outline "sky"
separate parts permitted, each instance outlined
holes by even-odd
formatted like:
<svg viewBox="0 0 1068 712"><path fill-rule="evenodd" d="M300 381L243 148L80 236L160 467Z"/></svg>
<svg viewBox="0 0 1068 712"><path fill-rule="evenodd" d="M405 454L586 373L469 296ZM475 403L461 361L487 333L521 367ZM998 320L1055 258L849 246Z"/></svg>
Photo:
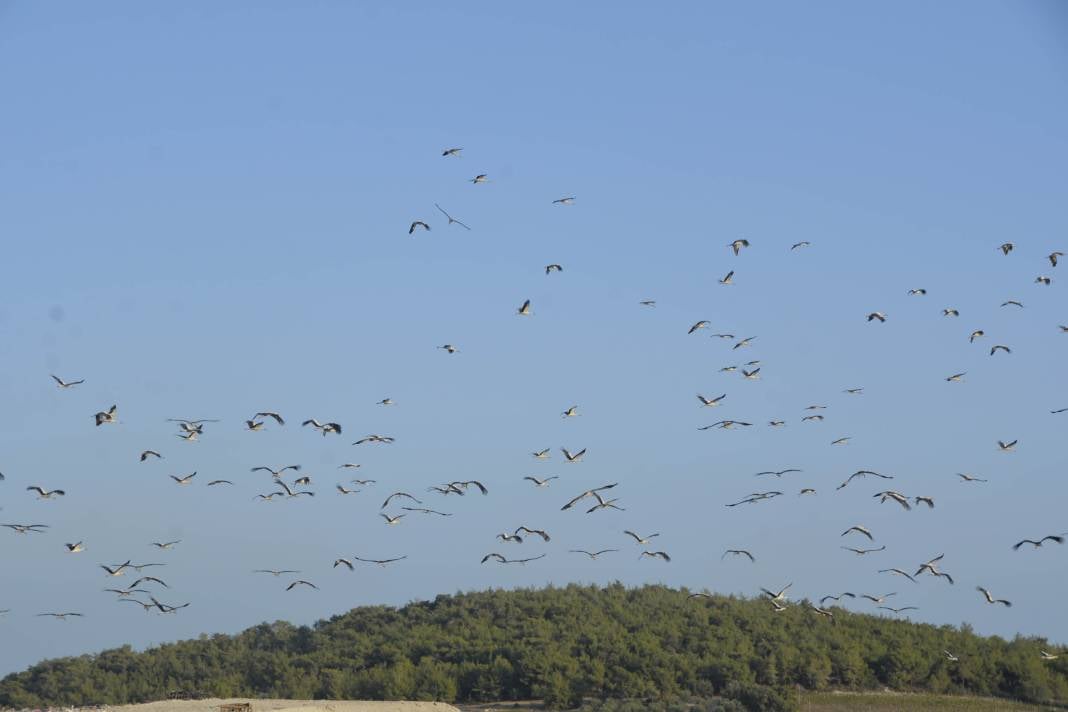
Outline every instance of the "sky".
<svg viewBox="0 0 1068 712"><path fill-rule="evenodd" d="M1068 263L1052 268L1045 256L1068 247L1064 202L1068 181L1068 10L1058 1L933 3L504 3L71 3L0 2L0 451L0 523L49 523L45 535L0 530L0 674L49 658L235 631L269 620L309 624L364 604L400 604L456 591L620 581L752 596L793 582L792 599L894 591L916 620L1068 642L1068 618L1057 615L1068 580L1068 546L1012 551L1014 541L1068 531L1066 461L1068 391L1061 376L1068 348ZM162 562L160 601L191 606L170 617L116 604L100 564ZM312 478L315 497L260 503L272 479L250 467L296 463ZM401 489L452 517L411 513L392 528L377 516L384 496ZM622 511L559 510L574 494L613 481ZM956 584L921 576L915 584L876 570L915 567L939 553ZM854 523L869 526L884 551L859 557L839 547L870 544L839 534ZM427 486L467 478L484 482L490 494L440 497ZM181 442L168 418L215 418L197 443ZM651 534L673 561L642 559L623 529ZM886 487L936 500L908 511L870 496ZM549 530L552 542L501 543L494 536L522 525ZM294 568L320 588L284 591L290 580L251 573L258 568ZM409 558L389 567L330 568L335 557ZM288 422L251 433L242 423L259 410L277 410ZM352 477L346 461L377 482L348 497L333 491ZM308 417L342 423L343 435L322 436L299 423ZM478 563L486 553L545 558L522 566ZM760 359L759 381L719 369ZM92 414L115 403L120 423L94 428ZM894 475L834 488L858 468ZM766 489L784 496L736 508L724 505ZM984 604L976 585L1015 602L1011 609ZM370 432L396 437L393 445L350 445ZM39 502L29 486L65 489L66 497ZM800 422L808 405L827 405L824 422ZM720 557L726 547L752 550L757 562ZM558 447L588 450L581 463L565 464ZM621 549L592 562L568 549ZM728 395L717 408L701 408L694 395ZM752 427L697 430L726 417ZM84 613L66 622L36 616L52 610ZM713 333L757 338L745 349ZM435 202L472 228L447 225ZM753 473L787 468L804 471L770 479ZM521 478L560 476L542 490ZM48 375L86 383L61 391ZM736 257L727 244L744 237L751 244ZM996 440L1020 440L1014 452L1000 453ZM68 555L62 543L79 541L87 551ZM168 477L197 471L184 488ZM160 553L151 541L182 540ZM989 480L963 484L957 471ZM164 459L138 462L149 447ZM409 236L414 219L432 227ZM528 298L534 315L515 315Z"/></svg>

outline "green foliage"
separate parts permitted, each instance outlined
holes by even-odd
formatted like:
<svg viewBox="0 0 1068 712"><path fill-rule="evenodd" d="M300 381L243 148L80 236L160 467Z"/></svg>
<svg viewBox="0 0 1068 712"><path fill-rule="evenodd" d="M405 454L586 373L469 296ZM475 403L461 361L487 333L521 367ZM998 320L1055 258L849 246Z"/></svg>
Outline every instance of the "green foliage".
<svg viewBox="0 0 1068 712"><path fill-rule="evenodd" d="M799 604L777 614L764 601L722 597L688 600L686 592L655 586L630 589L618 584L606 588L574 586L537 590L495 591L447 596L397 609L381 606L358 608L310 627L263 623L234 636L219 635L164 645L137 654L128 646L92 655L46 661L0 680L0 706L19 707L131 703L163 698L173 690L197 691L203 695L305 699L413 699L463 703L539 699L555 710L582 707L590 712L630 712L627 700L641 700L642 709L664 712L714 712L718 710L794 710L799 690L882 690L990 696L1043 703L1068 703L1068 658L1042 662L1038 650L1053 647L1041 640L982 638L968 630L919 624L838 610L832 623ZM961 661L947 661L942 650L952 650Z"/></svg>

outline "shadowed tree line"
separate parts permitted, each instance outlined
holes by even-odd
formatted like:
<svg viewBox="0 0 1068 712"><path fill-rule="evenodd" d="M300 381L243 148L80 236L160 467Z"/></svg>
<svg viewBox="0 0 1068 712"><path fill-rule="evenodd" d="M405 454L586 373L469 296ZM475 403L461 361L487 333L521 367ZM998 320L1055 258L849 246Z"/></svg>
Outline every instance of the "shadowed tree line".
<svg viewBox="0 0 1068 712"><path fill-rule="evenodd" d="M164 698L173 690L197 690L209 696L344 699L408 699L453 702L542 699L555 708L574 707L585 699L710 700L703 709L792 709L790 689L884 689L982 695L1045 703L1068 701L1068 658L1041 661L1038 650L1052 647L1044 640L1018 638L1012 641L975 635L970 629L920 624L836 609L833 623L799 604L777 613L764 601L721 596L689 600L685 592L658 586L628 588L618 584L604 588L580 586L458 594L396 608L381 606L361 607L309 627L266 622L233 636L215 635L135 652L128 646L95 654L46 661L0 680L0 705L10 707L132 703ZM945 659L944 648L959 656L959 663Z"/></svg>

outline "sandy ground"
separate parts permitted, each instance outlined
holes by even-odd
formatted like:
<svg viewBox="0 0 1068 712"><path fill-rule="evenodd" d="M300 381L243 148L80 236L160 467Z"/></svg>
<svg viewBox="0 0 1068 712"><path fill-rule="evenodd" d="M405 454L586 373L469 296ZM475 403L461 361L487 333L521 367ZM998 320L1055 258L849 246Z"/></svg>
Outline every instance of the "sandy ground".
<svg viewBox="0 0 1068 712"><path fill-rule="evenodd" d="M217 712L218 705L228 703L251 702L253 712L458 712L457 708L444 703L433 702L385 701L290 700L205 699L184 701L176 700L161 701L134 705L110 706L108 710L121 710L125 712Z"/></svg>

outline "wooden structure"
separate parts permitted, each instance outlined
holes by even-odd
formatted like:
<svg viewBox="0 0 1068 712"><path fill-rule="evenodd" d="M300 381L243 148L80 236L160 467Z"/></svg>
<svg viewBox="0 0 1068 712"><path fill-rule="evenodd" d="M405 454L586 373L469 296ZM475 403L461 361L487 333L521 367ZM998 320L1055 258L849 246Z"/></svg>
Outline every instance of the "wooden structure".
<svg viewBox="0 0 1068 712"><path fill-rule="evenodd" d="M219 712L251 712L252 708L251 703L246 702L242 703L233 703L223 704L218 706Z"/></svg>

